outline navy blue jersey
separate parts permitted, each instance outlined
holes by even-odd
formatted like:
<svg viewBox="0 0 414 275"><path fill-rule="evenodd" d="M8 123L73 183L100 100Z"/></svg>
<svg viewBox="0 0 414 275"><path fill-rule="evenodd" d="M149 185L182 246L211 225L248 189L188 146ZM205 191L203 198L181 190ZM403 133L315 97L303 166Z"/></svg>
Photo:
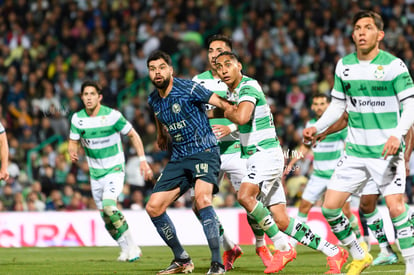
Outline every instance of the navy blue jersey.
<svg viewBox="0 0 414 275"><path fill-rule="evenodd" d="M211 129L205 110L205 105L209 100L213 93L197 83L190 80L186 80L177 78L173 78L173 85L172 89L166 98L161 98L156 90L149 95L148 102L160 123L164 125L170 134L172 141L172 154L171 159L175 160L201 152L207 149L216 147L217 143L216 138Z"/></svg>

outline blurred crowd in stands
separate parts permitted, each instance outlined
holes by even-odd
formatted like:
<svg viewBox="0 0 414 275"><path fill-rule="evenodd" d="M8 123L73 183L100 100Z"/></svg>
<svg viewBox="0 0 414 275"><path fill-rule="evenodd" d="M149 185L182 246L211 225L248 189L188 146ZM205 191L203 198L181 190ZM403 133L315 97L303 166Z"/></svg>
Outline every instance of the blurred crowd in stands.
<svg viewBox="0 0 414 275"><path fill-rule="evenodd" d="M9 170L10 179L0 185L0 211L82 210L96 208L90 193L88 166L83 156L76 166L70 162L67 152L67 141L71 115L82 107L79 95L81 83L87 79L97 80L104 88L103 104L119 109L133 125L143 139L146 152L157 178L168 159L169 153L159 149L156 143L156 131L152 115L146 103L147 96L153 89L147 77L146 58L152 50L161 49L172 55L176 76L190 79L195 75L208 69L206 40L211 34L221 33L232 37L234 50L241 58L245 74L255 77L262 85L270 104L278 134L287 160L301 142L301 133L305 124L313 115L310 109L311 96L318 92L329 94L334 80L334 67L339 58L354 51L351 20L357 10L371 9L380 13L385 21L385 39L381 46L402 59L414 75L414 0L341 1L337 0L300 1L296 0L254 0L246 1L222 0L0 0L0 118L6 129L10 148ZM154 183L144 181L138 171L139 160L125 138L126 172L126 184L120 200L123 209L142 209ZM306 155L285 180L289 204L294 205L300 199L301 191L312 168L312 155ZM218 207L238 206L231 185L226 179L213 203ZM171 207L190 207L190 198L185 195ZM412 203L412 174L407 185L407 202Z"/></svg>

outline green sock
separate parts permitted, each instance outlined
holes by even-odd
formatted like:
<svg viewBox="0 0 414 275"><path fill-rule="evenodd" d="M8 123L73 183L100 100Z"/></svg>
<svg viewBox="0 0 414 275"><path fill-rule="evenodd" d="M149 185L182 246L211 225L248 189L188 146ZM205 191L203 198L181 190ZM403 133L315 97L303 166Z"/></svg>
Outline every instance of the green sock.
<svg viewBox="0 0 414 275"><path fill-rule="evenodd" d="M402 256L405 258L410 255L412 255L412 253L414 245L414 241L413 230L412 225L408 220L407 210L399 216L391 219L393 224L395 228L398 241Z"/></svg>
<svg viewBox="0 0 414 275"><path fill-rule="evenodd" d="M256 240L256 247L260 247L266 245L264 238L264 232L253 217L249 214L247 214L247 220L255 236Z"/></svg>
<svg viewBox="0 0 414 275"><path fill-rule="evenodd" d="M366 218L368 227L371 231L377 240L379 244L380 248L388 245L388 240L385 232L384 227L382 216L380 212L379 212L377 208L373 211L373 212L368 214L364 214L365 219Z"/></svg>
<svg viewBox="0 0 414 275"><path fill-rule="evenodd" d="M104 215L104 220L108 231L115 240L118 240L120 236L121 237L124 232L128 230L128 225L124 216L118 209L116 206L116 202L113 200L103 200ZM106 215L108 218L105 217ZM109 222L108 220L109 217Z"/></svg>
<svg viewBox="0 0 414 275"><path fill-rule="evenodd" d="M279 231L279 230L273 219L269 210L266 207L265 208L261 202L257 202L257 203L255 207L251 213L248 213L252 216L262 229L268 236L270 238L274 237Z"/></svg>
<svg viewBox="0 0 414 275"><path fill-rule="evenodd" d="M343 213L341 208L335 209L329 209L322 207L322 212L325 218L330 226L332 231L335 235L343 244L347 245L353 241L354 240L352 232L349 221L345 216Z"/></svg>

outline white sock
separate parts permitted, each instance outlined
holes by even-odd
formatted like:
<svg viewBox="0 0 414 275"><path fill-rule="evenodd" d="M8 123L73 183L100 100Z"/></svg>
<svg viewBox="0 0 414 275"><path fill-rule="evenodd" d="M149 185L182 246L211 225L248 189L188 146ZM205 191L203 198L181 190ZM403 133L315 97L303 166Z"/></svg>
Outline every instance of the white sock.
<svg viewBox="0 0 414 275"><path fill-rule="evenodd" d="M128 245L130 245L132 247L136 246L136 244L131 232L129 228L124 234L128 243Z"/></svg>
<svg viewBox="0 0 414 275"><path fill-rule="evenodd" d="M225 251L232 250L235 245L235 243L227 236L225 230L223 233L223 248Z"/></svg>
<svg viewBox="0 0 414 275"><path fill-rule="evenodd" d="M125 236L126 231L120 238L118 238L117 242L119 246L120 246L122 251L125 252L128 250L128 243Z"/></svg>
<svg viewBox="0 0 414 275"><path fill-rule="evenodd" d="M282 251L289 251L290 249L289 243L288 243L286 235L280 231L272 238L270 239L273 241L275 248L276 249Z"/></svg>
<svg viewBox="0 0 414 275"><path fill-rule="evenodd" d="M405 275L414 275L414 256L410 257L405 259L406 268L406 272Z"/></svg>
<svg viewBox="0 0 414 275"><path fill-rule="evenodd" d="M381 244L379 245L380 251L381 254L388 255L393 254L394 252L389 244L385 243L385 245L384 243L382 247Z"/></svg>
<svg viewBox="0 0 414 275"><path fill-rule="evenodd" d="M331 257L336 255L340 252L339 248L335 245L332 244L325 240L322 240L317 249L318 250L325 254L327 257Z"/></svg>
<svg viewBox="0 0 414 275"><path fill-rule="evenodd" d="M360 246L357 240L356 239L351 242L351 243L347 245L349 247L350 251L351 254L354 260L361 260L365 257L365 253L363 249Z"/></svg>
<svg viewBox="0 0 414 275"><path fill-rule="evenodd" d="M258 248L266 245L266 242L264 236L265 235L261 236L255 235L256 241L256 248Z"/></svg>

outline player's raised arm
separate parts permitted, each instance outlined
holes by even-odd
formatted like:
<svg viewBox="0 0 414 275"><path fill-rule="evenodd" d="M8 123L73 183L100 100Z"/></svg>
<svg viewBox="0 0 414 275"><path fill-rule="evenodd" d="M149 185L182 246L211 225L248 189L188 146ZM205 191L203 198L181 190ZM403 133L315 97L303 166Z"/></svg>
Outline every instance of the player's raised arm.
<svg viewBox="0 0 414 275"><path fill-rule="evenodd" d="M145 180L149 180L153 178L153 173L151 168L148 163L145 156L145 153L143 145L142 140L136 131L132 128L128 133L127 135L130 139L132 145L137 153L138 156L140 161L140 169L141 175L143 175Z"/></svg>
<svg viewBox="0 0 414 275"><path fill-rule="evenodd" d="M79 142L76 140L69 139L68 144L68 150L70 157L71 161L74 162L78 161L78 150Z"/></svg>
<svg viewBox="0 0 414 275"><path fill-rule="evenodd" d="M315 137L316 141L321 141L326 138L327 135L337 132L347 127L348 123L348 113L346 112L344 112L340 119L333 124L324 131Z"/></svg>
<svg viewBox="0 0 414 275"><path fill-rule="evenodd" d="M213 93L210 98L208 102L208 103L217 107L225 111L230 109L237 108L229 102L229 101L224 98L221 97L214 93ZM217 113L214 113L214 117L217 117L216 114Z"/></svg>
<svg viewBox="0 0 414 275"><path fill-rule="evenodd" d="M237 108L234 108L226 110L224 115L227 118L231 121L239 125L243 125L249 122L251 119L255 107L254 103L253 103L249 101L246 101L239 103Z"/></svg>

